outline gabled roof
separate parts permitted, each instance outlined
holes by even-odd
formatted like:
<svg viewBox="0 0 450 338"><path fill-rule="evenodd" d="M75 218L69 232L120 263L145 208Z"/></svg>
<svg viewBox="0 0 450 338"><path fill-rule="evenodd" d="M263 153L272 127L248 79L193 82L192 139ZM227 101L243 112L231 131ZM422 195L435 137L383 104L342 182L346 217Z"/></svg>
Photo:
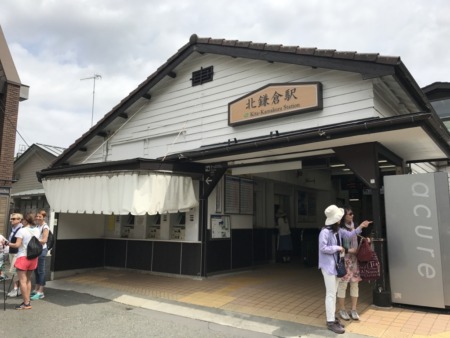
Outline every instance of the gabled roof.
<svg viewBox="0 0 450 338"><path fill-rule="evenodd" d="M244 58L300 65L316 68L324 68L361 73L365 79L387 76L393 76L421 110L425 112L430 110L427 99L399 57L385 56L374 53L361 53L328 49L308 48L297 46L290 46L276 45L246 41L205 38L200 38L195 34L190 37L189 42L181 48L160 67L108 113L94 126L73 143L52 165L54 168L67 165L70 157L79 150L85 151L90 140L98 136L105 136L106 128L118 118L127 118L127 110L140 99L151 97L151 89L166 76L176 77L176 67L193 53L225 55L231 57Z"/></svg>
<svg viewBox="0 0 450 338"><path fill-rule="evenodd" d="M16 168L22 165L31 156L36 153L40 151L44 152L51 155L52 157L56 158L63 153L63 152L65 148L54 146L36 143L30 146L26 151L15 159L14 163L14 167Z"/></svg>
<svg viewBox="0 0 450 338"><path fill-rule="evenodd" d="M41 148L51 154L57 157L58 156L62 154L65 149L66 148L55 146L43 144L37 143L35 145Z"/></svg>

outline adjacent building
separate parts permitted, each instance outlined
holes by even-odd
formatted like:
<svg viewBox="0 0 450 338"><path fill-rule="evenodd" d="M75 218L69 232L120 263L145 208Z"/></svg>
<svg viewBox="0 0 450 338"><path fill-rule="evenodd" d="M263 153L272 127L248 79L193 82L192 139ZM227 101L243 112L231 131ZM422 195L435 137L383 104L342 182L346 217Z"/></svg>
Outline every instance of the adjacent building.
<svg viewBox="0 0 450 338"><path fill-rule="evenodd" d="M17 125L19 106L19 102L28 99L29 87L25 85L21 82L13 60L6 40L0 26L0 234L6 235L8 224L9 226L10 198L11 187L13 182L13 167Z"/></svg>
<svg viewBox="0 0 450 338"><path fill-rule="evenodd" d="M64 148L44 144L34 143L22 153L17 155L13 167L13 184L11 190L11 208L17 212L24 214L29 213L35 213L42 209L50 213L50 207L47 201L42 183L38 179L36 173L41 170L49 167L56 158L63 152Z"/></svg>

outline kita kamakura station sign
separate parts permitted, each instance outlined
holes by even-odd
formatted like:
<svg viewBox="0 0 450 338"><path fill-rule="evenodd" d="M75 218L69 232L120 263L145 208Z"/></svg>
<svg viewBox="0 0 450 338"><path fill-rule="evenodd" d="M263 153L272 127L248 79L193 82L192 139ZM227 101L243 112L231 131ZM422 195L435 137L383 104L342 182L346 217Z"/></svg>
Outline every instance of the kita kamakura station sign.
<svg viewBox="0 0 450 338"><path fill-rule="evenodd" d="M289 115L322 109L322 87L320 82L310 82L308 83L292 83L270 84L234 101L229 104L229 125L231 126L255 122L264 119L276 118L285 115Z"/></svg>

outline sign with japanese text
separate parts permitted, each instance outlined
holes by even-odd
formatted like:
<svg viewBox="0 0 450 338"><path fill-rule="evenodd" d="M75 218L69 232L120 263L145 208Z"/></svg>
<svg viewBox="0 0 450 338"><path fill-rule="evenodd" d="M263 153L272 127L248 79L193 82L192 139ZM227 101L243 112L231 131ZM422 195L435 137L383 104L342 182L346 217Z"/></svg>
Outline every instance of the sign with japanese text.
<svg viewBox="0 0 450 338"><path fill-rule="evenodd" d="M317 82L312 82L308 83L293 83L269 84L241 98L229 103L229 125L233 126L243 124L259 121L263 119L267 119L310 111L322 109L322 90L321 83Z"/></svg>

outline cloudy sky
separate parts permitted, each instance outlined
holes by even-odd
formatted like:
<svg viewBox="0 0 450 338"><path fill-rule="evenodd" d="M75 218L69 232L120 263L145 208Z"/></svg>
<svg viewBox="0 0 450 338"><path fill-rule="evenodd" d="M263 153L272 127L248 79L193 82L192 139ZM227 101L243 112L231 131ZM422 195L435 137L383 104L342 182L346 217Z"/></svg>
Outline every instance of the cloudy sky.
<svg viewBox="0 0 450 338"><path fill-rule="evenodd" d="M30 86L29 100L20 103L16 151L22 146L38 143L67 147L89 129L94 106L94 123L109 111L187 42L194 32L199 36L348 51L368 52L400 57L421 88L436 81L450 82L450 0L379 0L375 1L353 0L163 0L0 0L0 22L22 83ZM93 84L95 83L95 102L93 107ZM97 74L102 76L94 82L93 77Z"/></svg>

